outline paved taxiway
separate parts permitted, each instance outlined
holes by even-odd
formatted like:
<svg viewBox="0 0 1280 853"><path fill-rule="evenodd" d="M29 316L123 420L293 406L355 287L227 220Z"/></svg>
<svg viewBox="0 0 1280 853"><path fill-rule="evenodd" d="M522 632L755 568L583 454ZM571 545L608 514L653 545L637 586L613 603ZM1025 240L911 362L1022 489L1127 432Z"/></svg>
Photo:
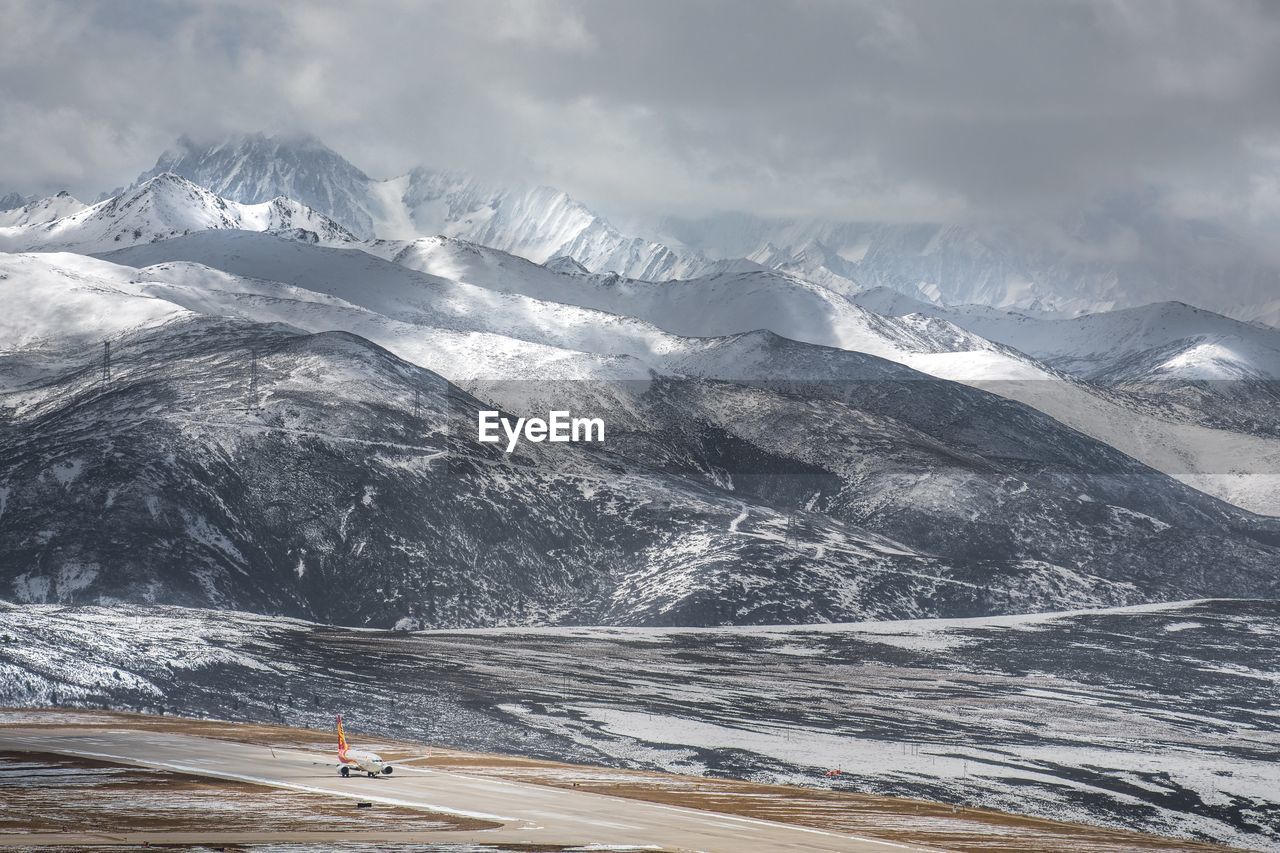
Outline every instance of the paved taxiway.
<svg viewBox="0 0 1280 853"><path fill-rule="evenodd" d="M499 829L476 831L445 831L429 833L430 841L511 844L654 846L665 849L757 853L768 851L847 851L885 853L923 848L851 835L567 789L470 776L463 774L398 764L393 775L371 779L363 776L339 777L334 755L293 749L281 749L172 733L44 727L37 729L0 729L0 751L51 752L374 802L472 817L503 824Z"/></svg>

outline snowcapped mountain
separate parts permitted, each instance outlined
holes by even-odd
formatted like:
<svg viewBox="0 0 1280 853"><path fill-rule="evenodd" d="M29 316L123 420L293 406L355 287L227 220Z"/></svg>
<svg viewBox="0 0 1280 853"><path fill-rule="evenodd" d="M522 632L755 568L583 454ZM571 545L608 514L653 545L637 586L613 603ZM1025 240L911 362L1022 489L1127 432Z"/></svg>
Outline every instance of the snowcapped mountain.
<svg viewBox="0 0 1280 853"><path fill-rule="evenodd" d="M179 176L165 172L117 196L87 208L68 196L37 202L22 209L26 219L16 217L13 225L0 227L0 249L8 251L71 251L83 254L98 253L210 229L234 229L258 231L306 230L328 240L353 239L350 233L326 217L290 199L278 198L258 204L241 204L227 200Z"/></svg>
<svg viewBox="0 0 1280 853"><path fill-rule="evenodd" d="M703 264L700 258L683 258L659 244L621 234L598 215L560 191L541 186L507 187L489 185L460 172L419 168L389 180L375 180L312 137L267 137L260 133L230 138L205 147L185 138L137 180L139 184L167 171L180 175L227 198L244 203L258 203L280 196L295 199L336 221L361 238L411 239L425 235L444 234L491 246L540 262L559 255L570 256L591 270L614 271L638 278L667 278L689 273Z"/></svg>
<svg viewBox="0 0 1280 853"><path fill-rule="evenodd" d="M401 200L413 225L412 233L395 234L395 228L378 229L379 237L404 237L441 234L496 248L540 263L558 256L568 256L592 271L614 272L642 279L664 279L686 274L703 266L700 258L682 258L663 245L619 233L608 222L562 192L547 187L501 188L490 186L459 173L417 169L401 180L405 188Z"/></svg>
<svg viewBox="0 0 1280 853"><path fill-rule="evenodd" d="M1280 379L1280 331L1264 324L1243 322L1180 302L1164 302L1074 317L998 309L980 305L943 306L912 299L887 288L878 288L851 296L854 303L886 316L900 317L917 314L948 321L986 339L1012 347L1066 373L1083 378L1140 381L1186 381Z"/></svg>
<svg viewBox="0 0 1280 853"><path fill-rule="evenodd" d="M254 609L381 625L391 616L443 624L578 620L639 624L815 620L1085 606L1272 588L1277 557L1273 525L1165 477L1159 470L1250 508L1275 509L1280 439L1248 429L1174 418L1142 396L1085 382L1012 345L977 334L965 324L1075 322L888 299L910 313L886 317L804 277L737 261L702 276L653 282L593 272L557 250L546 265L448 236L361 242L299 202L234 203L167 172L117 197L47 223L8 227L10 238L104 255L105 262L70 254L8 255L0 267L0 288L14 289L0 374L9 428L36 437L0 460L11 595L24 600L151 600ZM526 415L568 404L613 425L609 449L506 456L467 445L481 403ZM1097 357L1089 342L1125 340L1145 353L1185 340L1185 329L1266 332L1209 314L1144 319L1120 312L1096 328L1078 324L1031 331L1019 345L1056 344L1061 358ZM477 585L475 559L486 517L523 517L556 535L537 539L540 556L510 552L510 570ZM120 505L118 527L136 538L86 545L88 526L120 498L104 492L114 458L131 470L162 444L168 461L140 479L149 490ZM478 196L451 179L418 197L419 207L455 204L440 214L471 230ZM346 492L364 479L388 501L356 542L334 507L370 506ZM439 429L418 440L404 414L415 380L448 401L424 410ZM386 506L412 506L424 487L414 459L442 459L448 475L429 484L434 516L387 514ZM458 575L453 615L422 612L424 586L438 569ZM246 350L261 353L262 396L238 414ZM109 335L118 362L109 386L94 386L96 344ZM514 489L555 495L572 528L553 525L551 507L519 504ZM489 501L473 527L458 520L477 487ZM266 506L267 494L292 493L307 484L299 507ZM88 485L87 503L73 513L59 497ZM253 471L272 486L259 494L240 472ZM317 457L329 475L296 478ZM514 224L533 215L509 199ZM514 232L527 248L545 232ZM52 530L62 557L46 561ZM672 511L687 521L668 531Z"/></svg>
<svg viewBox="0 0 1280 853"><path fill-rule="evenodd" d="M939 596L942 607L983 608L1018 592L1012 576L1045 573L1032 562L973 596L969 584L946 581L945 574L970 574L834 519L820 520L826 557L812 561L785 544L778 510L620 457L576 450L548 453L535 447L514 460L467 437L479 404L431 376L350 335L300 335L280 329L202 321L172 324L117 340L118 370L106 389L78 370L38 388L6 429L21 430L26 442L5 441L0 470L5 487L3 583L6 597L21 601L161 601L312 616L339 623L389 625L401 620L456 624L586 621L628 624L829 619L845 612L889 612L920 595L907 590L951 584L959 594ZM262 385L261 406L248 403L242 379L250 349L257 352ZM1120 600L1135 593L1124 585L1083 583L1074 593ZM802 601L788 591L793 583L807 589Z"/></svg>
<svg viewBox="0 0 1280 853"><path fill-rule="evenodd" d="M928 316L945 316L945 308L934 303L921 300L884 286L877 286L849 295L850 301L872 312L892 317L897 317L913 314L922 314Z"/></svg>
<svg viewBox="0 0 1280 853"><path fill-rule="evenodd" d="M739 272L762 267L798 276L846 296L881 287L932 304L976 304L1034 312L1090 313L1175 298L1228 313L1253 304L1243 319L1266 319L1280 275L1275 266L1202 223L1170 220L1151 200L1139 197L1116 199L1040 233L1007 227L769 219L730 212L696 219L667 218L642 235L626 235L566 193L544 186L502 186L456 171L420 167L388 180L375 180L314 138L251 134L202 145L183 138L139 182L169 170L241 203L259 203L278 196L293 198L335 220L362 239L408 240L437 235L451 236L505 251L541 263L559 256L572 257L588 270L647 280L695 277L713 272ZM1222 281L1223 287L1205 287L1205 281Z"/></svg>
<svg viewBox="0 0 1280 853"><path fill-rule="evenodd" d="M153 168L139 176L134 186L139 186L154 178L167 173L178 175L226 199L243 204L257 205L279 198L292 199L327 216L362 238L372 236L373 221L368 210L368 176L314 138L303 135L272 137L256 133L226 139L209 146L199 146L184 136L172 149L162 154Z"/></svg>
<svg viewBox="0 0 1280 853"><path fill-rule="evenodd" d="M949 383L930 384L922 375L859 353L803 345L766 335L737 335L714 347L668 334L634 319L515 294L497 294L469 283L479 279L474 271L538 268L520 259L450 240L456 281L379 264L363 252L283 242L262 235L211 232L121 251L112 257L144 268L144 276L185 280L202 289L208 276L192 268L174 269L173 261L215 264L236 275L264 279L284 275L289 291L277 290L264 300L269 318L305 328L346 328L382 343L396 353L464 384L471 392L514 411L527 411L569 395L585 394L639 434L649 433L668 416L635 403L633 389L612 387L617 380L648 377L650 372L742 381L801 381L805 396L834 394L844 402L872 393L879 407L896 393L925 394L936 403L943 389L963 388ZM850 471L859 469L856 449L868 446L865 438L804 435L795 436L794 459L806 465L831 463ZM760 417L778 402L757 394L749 407L701 394L683 401L679 409L696 412L719 431L741 432L729 419L748 410ZM917 353L910 347L939 348L948 337L927 335L928 327L908 322L901 327L888 326L878 345L902 358ZM241 296L251 289L235 283L220 286L220 301L233 294L236 308L215 307L208 293L172 294L186 306L245 316L258 309L259 297ZM946 446L955 442L956 414L940 418L927 405L909 422ZM306 287L321 288L326 298L342 299L343 308L310 302L295 312L281 297ZM996 527L970 538L952 528L933 548L982 548ZM944 494L933 481L909 490L897 481L889 491L909 504ZM908 537L918 536L925 522L905 505L892 515ZM1046 556L1057 535L1044 531L1030 538L1039 544L1012 553ZM1116 459L1076 460L1082 472L1117 471ZM593 380L562 383L497 382L493 379L541 376ZM851 428L862 419L832 412L819 420ZM1060 429L1052 420L1021 426L1028 435ZM1072 501L1097 491L1097 483L1073 485ZM993 422L982 429L988 441L1008 431ZM852 460L831 452L831 446L855 448ZM1133 415L1114 406L1110 411L1132 426ZM471 273L457 266L468 256L476 260ZM766 421L775 425L789 420L780 413ZM944 512L948 502L940 501L930 512ZM752 435L751 442L766 441L764 432ZM790 345L809 355L787 354ZM988 402L999 399L967 390ZM900 422L905 414L895 408L893 418ZM1052 514L1067 518L1065 507ZM825 448L815 460L813 447Z"/></svg>
<svg viewBox="0 0 1280 853"><path fill-rule="evenodd" d="M1268 402L1229 412L1179 407L1116 387L1085 381L1015 348L1055 339L1034 324L1059 322L980 306L948 309L914 301L887 307L920 309L900 317L878 315L831 291L796 277L769 271L717 274L686 281L638 282L612 276L560 274L490 250L436 238L404 244L381 242L366 248L414 268L492 288L643 319L670 333L685 336L729 335L762 328L795 340L876 355L943 379L969 384L1029 405L1156 468L1219 497L1258 512L1280 515L1280 410ZM1083 346L1091 339L1119 348L1146 325L1153 341L1179 326L1171 321L1141 321L1142 311L1106 320L1091 332L1059 332ZM1219 322L1238 330L1252 330L1256 361L1265 362L1267 330L1202 312L1207 329ZM1186 381L1197 374L1189 368L1170 372L1166 378ZM1073 321L1062 321L1064 330L1074 329Z"/></svg>
<svg viewBox="0 0 1280 853"><path fill-rule="evenodd" d="M769 241L746 256L748 260L765 268L796 275L845 295L853 295L862 291L862 286L848 275L848 264L828 247L815 239L802 247L782 250Z"/></svg>
<svg viewBox="0 0 1280 853"><path fill-rule="evenodd" d="M1274 514L1276 510L1267 497L1279 473L1274 466L1277 456L1265 447L1280 434L1280 331L1262 324L1241 322L1180 303L1167 302L1068 319L1048 316L1035 317L978 306L951 308L921 306L923 311L1031 354L1044 363L1080 379L1111 401L1122 403L1139 414L1135 423L1161 422L1211 428L1214 433L1194 432L1175 439L1167 427L1159 431L1137 430L1142 446L1114 430L1106 440L1142 458L1151 459L1149 448L1183 446L1183 459L1201 459L1207 472L1238 475L1217 478L1217 486L1198 480L1198 486L1257 510ZM1072 425L1088 407L1055 413ZM1079 427L1102 438L1102 431L1081 422ZM1171 456L1160 467L1174 462Z"/></svg>
<svg viewBox="0 0 1280 853"><path fill-rule="evenodd" d="M1225 310L1225 314L1239 320L1267 325L1273 327L1280 328L1280 299L1274 299L1260 304L1240 306Z"/></svg>
<svg viewBox="0 0 1280 853"><path fill-rule="evenodd" d="M934 224L843 223L820 220L770 220L745 214L722 214L701 219L667 219L658 228L667 240L713 257L747 257L772 268L784 269L846 292L882 287L923 301L950 304L978 303L1004 307L1054 307L1065 311L1095 310L1110 297L1094 284L1084 283L1065 298L1048 282L1041 281L1028 261L987 236L961 226Z"/></svg>
<svg viewBox="0 0 1280 853"><path fill-rule="evenodd" d="M87 206L64 190L55 196L26 202L11 209L0 208L0 227L26 226L44 224L77 213Z"/></svg>
<svg viewBox="0 0 1280 853"><path fill-rule="evenodd" d="M764 333L688 341L633 320L431 277L364 254L240 231L210 231L122 250L120 257L173 254L171 261L139 270L66 255L14 256L0 286L59 291L71 271L96 298L153 306L113 341L115 372L108 387L98 385L94 347L16 351L3 360L9 427L26 438L0 459L7 596L32 601L154 600L312 615L330 620L387 625L403 617L441 624L582 620L635 624L796 621L1130 603L1155 597L1270 588L1274 560L1267 523L1192 491L1026 407L859 353L802 344ZM594 381L469 382L472 393L515 412L573 398L616 429L606 452L533 448L513 460L472 440L477 402L421 367L460 369L465 376L503 375L510 362L553 351L591 366ZM295 331L344 325L384 338L423 366L408 364L360 338ZM454 610L428 612L428 588L448 576ZM498 515L511 530L511 554L499 560L489 540ZM246 404L248 351L258 351L260 400ZM217 271L175 258L202 249L235 271ZM35 298L18 321L33 329L53 323ZM119 536L94 538L106 506ZM616 352L646 347L651 364L636 372L639 355ZM411 399L417 382L424 401L415 421ZM498 562L475 574L479 550Z"/></svg>
<svg viewBox="0 0 1280 853"><path fill-rule="evenodd" d="M1193 381L1255 379L1280 379L1280 330L1239 321L1179 302L1166 302L1072 318L1043 318L959 309L940 314L982 336L1008 344L1062 370L1083 377L1160 381L1179 380ZM1148 370L1134 370L1136 362L1150 363Z"/></svg>
<svg viewBox="0 0 1280 853"><path fill-rule="evenodd" d="M16 192L10 192L0 197L0 212L6 212L16 208L20 208L36 199L22 195Z"/></svg>
<svg viewBox="0 0 1280 853"><path fill-rule="evenodd" d="M1032 311L1048 309L1070 315L1137 306L1159 300L1177 299L1229 314L1244 305L1260 306L1242 319L1258 319L1280 283L1280 268L1255 250L1202 221L1177 219L1165 214L1157 201L1140 194L1116 199L1041 228L937 223L890 223L768 219L748 214L728 213L693 219L670 218L655 227L655 239L712 257L747 257L844 291L850 282L861 289L884 287L922 301L952 305L973 304Z"/></svg>
<svg viewBox="0 0 1280 853"><path fill-rule="evenodd" d="M946 322L921 317L887 318L865 310L836 293L801 278L767 270L720 272L686 280L648 281L628 279L615 275L566 275L487 248L443 238L425 238L406 244L382 242L367 247L370 252L389 258L402 266L500 291L641 319L669 333L689 337L728 335L762 329L800 341L892 358L905 349L915 352L944 352L992 349L991 343Z"/></svg>

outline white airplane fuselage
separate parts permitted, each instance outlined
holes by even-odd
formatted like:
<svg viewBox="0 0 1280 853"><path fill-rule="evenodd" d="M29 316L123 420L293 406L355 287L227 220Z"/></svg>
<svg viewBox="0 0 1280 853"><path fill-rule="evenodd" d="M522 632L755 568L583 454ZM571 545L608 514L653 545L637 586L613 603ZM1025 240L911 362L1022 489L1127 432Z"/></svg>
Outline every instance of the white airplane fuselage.
<svg viewBox="0 0 1280 853"><path fill-rule="evenodd" d="M348 749L341 757L341 761L344 766L367 773L378 774L384 774L387 763L377 754L369 751L356 749Z"/></svg>
<svg viewBox="0 0 1280 853"><path fill-rule="evenodd" d="M341 715L336 718L338 742L339 771L344 776L349 776L353 769L363 772L370 776L383 775L390 775L394 769L376 753L366 750L350 748L346 738Z"/></svg>

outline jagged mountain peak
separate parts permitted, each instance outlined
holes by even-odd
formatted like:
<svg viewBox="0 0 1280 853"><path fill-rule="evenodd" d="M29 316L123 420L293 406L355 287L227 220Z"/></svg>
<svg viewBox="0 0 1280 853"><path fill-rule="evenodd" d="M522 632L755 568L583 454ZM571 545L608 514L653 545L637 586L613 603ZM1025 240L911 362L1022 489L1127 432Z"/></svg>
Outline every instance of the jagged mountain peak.
<svg viewBox="0 0 1280 853"><path fill-rule="evenodd" d="M50 199L45 212L31 212L30 221L21 221L0 230L0 249L24 251L74 251L84 253L98 253L207 230L236 229L254 231L306 231L330 241L348 241L354 239L350 232L321 214L290 198L274 198L259 204L242 204L229 200L176 173L165 170L114 197L87 207L70 197Z"/></svg>
<svg viewBox="0 0 1280 853"><path fill-rule="evenodd" d="M255 205L283 195L325 215L361 239L411 240L438 233L494 247L540 263L558 255L570 255L592 272L617 272L632 278L658 279L693 275L704 270L708 261L695 253L674 251L661 243L622 234L606 220L562 190L544 185L507 185L491 182L455 169L419 166L404 174L384 180L374 179L313 136L249 133L204 143L185 137L159 158L153 168L139 176L135 186L168 171L180 175L232 201Z"/></svg>
<svg viewBox="0 0 1280 853"><path fill-rule="evenodd" d="M312 135L256 133L237 134L210 143L182 137L140 181L166 170L178 173L233 201L256 204L282 194L326 215L360 238L410 240L439 232L491 246L541 263L559 255L570 255L591 272L616 272L635 279L687 278L710 272L717 262L738 260L786 270L849 296L877 285L941 305L979 304L1012 309L1079 314L1135 305L1167 293L1235 312L1216 292L1244 294L1231 300L1243 319L1273 319L1275 310L1266 300L1275 283L1275 265L1242 251L1214 269L1186 256L1186 246L1205 239L1194 223L1167 223L1154 218L1148 198L1111 204L1051 227L1049 236L1007 226L929 222L860 222L801 219L779 220L734 213L716 214L697 220L665 219L647 236L626 235L589 207L556 187L495 183L457 170L422 165L389 180L374 179ZM1138 262L1122 251L1128 240L1138 239L1152 257ZM1206 279L1231 286L1205 288Z"/></svg>
<svg viewBox="0 0 1280 853"><path fill-rule="evenodd" d="M576 275L585 275L590 273L584 266L571 256L559 255L549 260L543 265L548 269L558 273Z"/></svg>
<svg viewBox="0 0 1280 853"><path fill-rule="evenodd" d="M82 210L87 206L64 189L52 197L29 200L14 208L6 210L0 204L0 227L20 227L47 223Z"/></svg>
<svg viewBox="0 0 1280 853"><path fill-rule="evenodd" d="M294 200L342 224L345 229L362 237L373 237L372 219L367 206L369 176L314 137L304 134L269 135L259 132L229 136L207 143L197 142L186 136L159 158L153 168L139 176L135 186L164 173L172 173L207 188L215 194L242 204L260 204L282 196Z"/></svg>

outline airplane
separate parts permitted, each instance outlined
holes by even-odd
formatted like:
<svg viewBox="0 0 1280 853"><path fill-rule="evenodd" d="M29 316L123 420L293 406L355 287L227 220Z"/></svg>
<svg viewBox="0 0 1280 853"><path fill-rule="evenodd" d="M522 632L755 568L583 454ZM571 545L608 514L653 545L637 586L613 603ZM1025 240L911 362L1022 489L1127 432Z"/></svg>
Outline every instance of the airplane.
<svg viewBox="0 0 1280 853"><path fill-rule="evenodd" d="M342 717L339 713L336 718L337 723L339 770L341 776L348 777L352 769L365 772L371 779L381 774L390 775L393 771L392 765L388 764L377 754L369 751L350 748L345 737Z"/></svg>

